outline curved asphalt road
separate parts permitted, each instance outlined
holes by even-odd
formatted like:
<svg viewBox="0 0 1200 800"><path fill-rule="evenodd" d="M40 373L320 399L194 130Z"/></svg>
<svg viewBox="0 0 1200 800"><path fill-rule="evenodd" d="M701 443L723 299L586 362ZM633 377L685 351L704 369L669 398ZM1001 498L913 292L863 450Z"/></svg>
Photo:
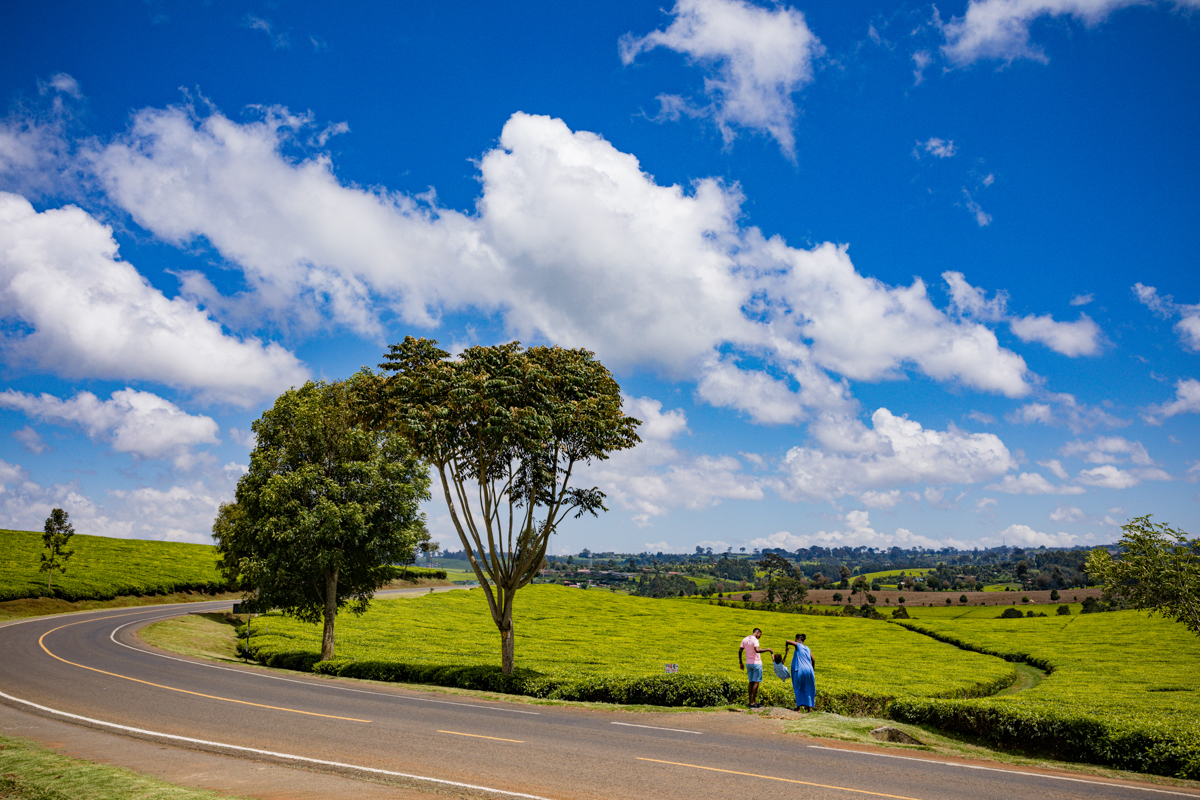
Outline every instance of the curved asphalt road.
<svg viewBox="0 0 1200 800"><path fill-rule="evenodd" d="M228 601L101 611L21 621L0 626L0 702L35 713L214 752L379 778L391 778L436 789L462 790L462 785L543 798L774 798L956 800L1010 800L1023 797L1111 799L1200 797L1200 793L952 763L898 753L821 747L816 740L777 734L775 726L742 714L636 714L502 703L207 663L153 652L134 636L137 627L168 616L229 608Z"/></svg>

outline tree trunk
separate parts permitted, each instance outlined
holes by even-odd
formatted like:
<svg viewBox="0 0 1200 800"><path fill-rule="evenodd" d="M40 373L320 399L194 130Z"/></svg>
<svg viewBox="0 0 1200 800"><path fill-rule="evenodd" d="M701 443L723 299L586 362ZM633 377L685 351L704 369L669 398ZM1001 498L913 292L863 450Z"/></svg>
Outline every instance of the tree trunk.
<svg viewBox="0 0 1200 800"><path fill-rule="evenodd" d="M502 670L504 674L511 674L514 668L515 654L515 640L512 616L513 591L505 591L502 609L502 619L497 623L501 633L502 655Z"/></svg>
<svg viewBox="0 0 1200 800"><path fill-rule="evenodd" d="M322 644L321 661L332 660L334 653L334 629L337 606L337 590L338 566L334 567L326 572L326 585L324 615L324 626Z"/></svg>
<svg viewBox="0 0 1200 800"><path fill-rule="evenodd" d="M512 624L510 620L507 630L501 629L502 659L502 670L504 674L511 674L514 668L514 633Z"/></svg>

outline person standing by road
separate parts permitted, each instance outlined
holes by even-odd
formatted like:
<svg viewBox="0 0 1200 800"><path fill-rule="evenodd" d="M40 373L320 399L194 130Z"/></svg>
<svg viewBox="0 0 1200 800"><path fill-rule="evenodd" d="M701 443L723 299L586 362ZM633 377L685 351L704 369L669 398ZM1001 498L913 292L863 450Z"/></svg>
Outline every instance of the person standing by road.
<svg viewBox="0 0 1200 800"><path fill-rule="evenodd" d="M752 633L742 640L738 650L739 668L747 671L748 685L748 698L749 708L762 708L762 703L756 703L758 691L763 678L763 667L760 653L769 653L773 654L773 650L760 648L761 629L755 628ZM743 654L745 658L745 664L743 668Z"/></svg>
<svg viewBox="0 0 1200 800"><path fill-rule="evenodd" d="M785 661L788 649L795 645L796 651L793 655L791 666L791 676L797 713L803 708L806 712L812 710L815 706L815 662L810 649L804 644L806 635L801 633L796 635L795 641L785 641Z"/></svg>

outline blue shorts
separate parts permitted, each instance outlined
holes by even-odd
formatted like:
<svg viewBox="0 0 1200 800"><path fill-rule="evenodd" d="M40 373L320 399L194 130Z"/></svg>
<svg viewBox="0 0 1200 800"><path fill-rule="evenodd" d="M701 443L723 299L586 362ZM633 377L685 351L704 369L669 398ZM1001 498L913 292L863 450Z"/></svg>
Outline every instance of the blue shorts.
<svg viewBox="0 0 1200 800"><path fill-rule="evenodd" d="M761 663L759 664L747 664L746 667L748 682L753 683L761 683L763 679L763 667Z"/></svg>

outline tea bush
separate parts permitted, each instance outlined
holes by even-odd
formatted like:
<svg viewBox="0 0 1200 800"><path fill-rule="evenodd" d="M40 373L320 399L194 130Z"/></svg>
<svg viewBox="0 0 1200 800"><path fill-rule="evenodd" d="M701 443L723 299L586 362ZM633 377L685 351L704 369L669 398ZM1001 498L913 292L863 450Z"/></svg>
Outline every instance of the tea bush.
<svg viewBox="0 0 1200 800"><path fill-rule="evenodd" d="M267 664L345 676L489 689L546 698L697 706L746 701L746 679L737 666L738 642L755 626L766 631L762 645L783 652L783 640L803 630L817 660L818 708L850 714L881 713L892 699L899 696L962 697L986 695L1012 683L1015 671L996 657L962 651L891 625L859 617L803 616L679 601L650 599L537 584L522 591L514 611L518 676L498 678L499 639L480 592L448 592L401 600L378 600L364 616L339 615L335 661L318 663L321 629L275 614L254 619L249 653ZM758 696L763 703L792 707L791 684L768 675ZM679 675L665 675L666 663L679 664Z"/></svg>
<svg viewBox="0 0 1200 800"><path fill-rule="evenodd" d="M1200 641L1181 625L1136 611L1118 611L1104 614L1013 619L915 620L898 624L971 650L1027 662L1051 672L1050 677L1030 689L1007 696L960 700L899 698L888 708L893 718L978 736L1001 746L1139 771L1188 778L1200 778L1200 677L1194 667L1200 660Z"/></svg>
<svg viewBox="0 0 1200 800"><path fill-rule="evenodd" d="M216 592L225 590L225 582L216 569L216 549L210 545L114 538L77 534L70 540L69 548L75 551L64 573L54 572L52 590L47 590L47 575L39 572L40 555L44 550L40 532L0 531L0 601L34 597L56 597L70 601L89 600L105 600L124 595L159 595L182 591Z"/></svg>

